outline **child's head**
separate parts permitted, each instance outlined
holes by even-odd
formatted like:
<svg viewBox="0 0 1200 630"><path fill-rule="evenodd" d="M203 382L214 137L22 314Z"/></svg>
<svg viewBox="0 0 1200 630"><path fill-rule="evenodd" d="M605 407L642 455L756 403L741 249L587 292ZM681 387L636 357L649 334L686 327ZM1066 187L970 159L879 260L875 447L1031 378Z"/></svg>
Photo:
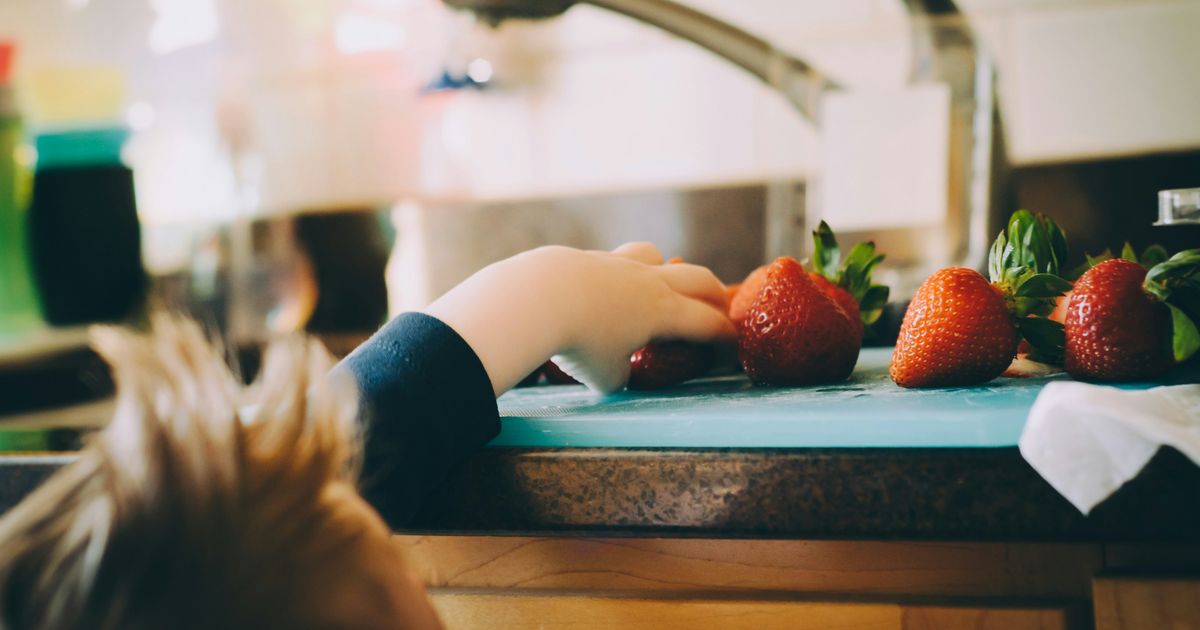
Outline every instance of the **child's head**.
<svg viewBox="0 0 1200 630"><path fill-rule="evenodd" d="M157 320L152 335L139 336L113 329L97 330L93 342L113 367L118 387L115 418L73 462L0 520L0 628L364 628L437 627L437 621L416 578L408 571L384 524L354 490L358 449L354 384L328 376L333 361L317 342L296 339L271 346L266 355L261 376L251 388L242 387L196 325L164 317Z"/></svg>

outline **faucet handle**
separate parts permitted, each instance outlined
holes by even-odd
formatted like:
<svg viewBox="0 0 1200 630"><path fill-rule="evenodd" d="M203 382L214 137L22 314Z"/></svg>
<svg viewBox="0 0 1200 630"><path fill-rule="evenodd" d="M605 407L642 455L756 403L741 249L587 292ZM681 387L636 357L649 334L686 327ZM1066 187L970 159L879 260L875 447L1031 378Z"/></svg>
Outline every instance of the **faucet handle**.
<svg viewBox="0 0 1200 630"><path fill-rule="evenodd" d="M1161 226L1183 224L1200 224L1200 188L1179 189L1163 190L1158 193L1159 201L1159 219L1154 225Z"/></svg>

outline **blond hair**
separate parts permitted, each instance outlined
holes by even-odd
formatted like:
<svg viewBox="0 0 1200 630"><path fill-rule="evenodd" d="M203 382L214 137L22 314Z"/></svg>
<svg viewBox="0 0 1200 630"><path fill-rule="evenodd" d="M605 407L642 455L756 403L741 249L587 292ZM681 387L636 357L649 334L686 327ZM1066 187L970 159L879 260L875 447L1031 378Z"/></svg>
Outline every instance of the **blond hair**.
<svg viewBox="0 0 1200 630"><path fill-rule="evenodd" d="M113 422L83 449L76 459L0 520L0 629L93 628L166 628L315 627L321 617L315 611L323 585L349 569L338 559L365 534L362 523L330 505L353 489L359 450L355 430L356 399L352 382L329 376L333 361L318 342L297 338L274 344L266 352L261 376L252 386L243 388L196 324L163 315L154 320L152 334L141 336L113 328L95 330L92 344L112 365L118 390Z"/></svg>

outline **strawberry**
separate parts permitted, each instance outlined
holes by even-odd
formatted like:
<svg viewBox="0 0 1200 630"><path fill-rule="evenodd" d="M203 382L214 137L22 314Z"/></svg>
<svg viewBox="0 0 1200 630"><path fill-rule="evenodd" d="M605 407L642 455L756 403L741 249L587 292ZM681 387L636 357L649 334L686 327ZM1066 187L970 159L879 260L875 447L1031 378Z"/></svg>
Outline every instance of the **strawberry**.
<svg viewBox="0 0 1200 630"><path fill-rule="evenodd" d="M861 319L859 304L851 294L819 273L811 270L809 274L811 280L828 296L843 309L846 314L856 323L856 329L861 341L864 330L864 324Z"/></svg>
<svg viewBox="0 0 1200 630"><path fill-rule="evenodd" d="M739 330L738 355L745 371L756 384L788 385L833 382L846 379L853 369L859 353L860 339L857 324L832 298L816 285L800 263L790 257L781 257L772 263L767 270L765 283L746 315Z"/></svg>
<svg viewBox="0 0 1200 630"><path fill-rule="evenodd" d="M1062 348L1062 326L1043 317L1054 308L1054 299L1070 288L1070 284L1056 275L1066 255L1065 236L1052 220L1023 210L1013 214L1006 231L1002 231L993 245L989 261L990 280L972 269L948 268L934 273L919 288L904 317L889 372L894 382L905 387L935 387L984 383L1000 375L1012 364L1022 335L1032 343L1036 360L1053 360Z"/></svg>
<svg viewBox="0 0 1200 630"><path fill-rule="evenodd" d="M815 283L836 302L857 322L857 329L861 341L865 329L879 320L889 295L889 287L871 283L871 271L885 259L885 255L876 255L874 242L859 242L851 249L843 262L835 235L827 223L822 221L813 233L813 251L811 276Z"/></svg>
<svg viewBox="0 0 1200 630"><path fill-rule="evenodd" d="M766 281L769 265L762 265L751 272L738 287L737 291L730 297L728 314L731 320L739 327L749 309L753 304Z"/></svg>
<svg viewBox="0 0 1200 630"><path fill-rule="evenodd" d="M948 268L936 272L921 285L909 306L904 318L889 372L893 380L903 387L929 387L984 383L1002 374L1015 357L1019 337L1002 292L976 271L965 268Z"/></svg>
<svg viewBox="0 0 1200 630"><path fill-rule="evenodd" d="M631 370L627 388L634 390L647 390L663 388L702 376L710 370L713 364L715 355L712 346L679 341L668 341L664 342L653 342L631 355Z"/></svg>
<svg viewBox="0 0 1200 630"><path fill-rule="evenodd" d="M1076 283L1067 310L1066 326L1065 369L1073 378L1095 381L1125 381L1150 379L1163 373L1177 362L1185 361L1200 348L1200 337L1192 318L1200 313L1200 250L1188 250L1180 253L1148 270L1140 264L1126 258L1102 261L1083 274Z"/></svg>
<svg viewBox="0 0 1200 630"><path fill-rule="evenodd" d="M715 352L711 346L678 341L652 342L630 356L631 368L627 388L634 390L646 390L663 388L702 376L712 368L715 358ZM685 262L683 258L673 256L664 264L680 264Z"/></svg>

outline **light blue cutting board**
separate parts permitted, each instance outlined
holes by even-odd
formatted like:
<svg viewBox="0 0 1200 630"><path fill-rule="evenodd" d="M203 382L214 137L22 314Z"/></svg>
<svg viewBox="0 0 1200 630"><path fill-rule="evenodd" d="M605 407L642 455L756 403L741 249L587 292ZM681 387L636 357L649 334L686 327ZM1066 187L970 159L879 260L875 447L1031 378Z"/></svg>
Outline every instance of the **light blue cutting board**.
<svg viewBox="0 0 1200 630"><path fill-rule="evenodd" d="M490 446L553 447L1004 447L1016 445L1030 407L1045 383L1067 376L1023 379L1001 378L982 386L908 391L895 385L886 374L891 348L864 348L851 380L837 385L790 388L756 388L742 375L699 380L657 392L627 392L606 396L594 395L581 386L551 386L517 389L498 399L503 429Z"/></svg>

